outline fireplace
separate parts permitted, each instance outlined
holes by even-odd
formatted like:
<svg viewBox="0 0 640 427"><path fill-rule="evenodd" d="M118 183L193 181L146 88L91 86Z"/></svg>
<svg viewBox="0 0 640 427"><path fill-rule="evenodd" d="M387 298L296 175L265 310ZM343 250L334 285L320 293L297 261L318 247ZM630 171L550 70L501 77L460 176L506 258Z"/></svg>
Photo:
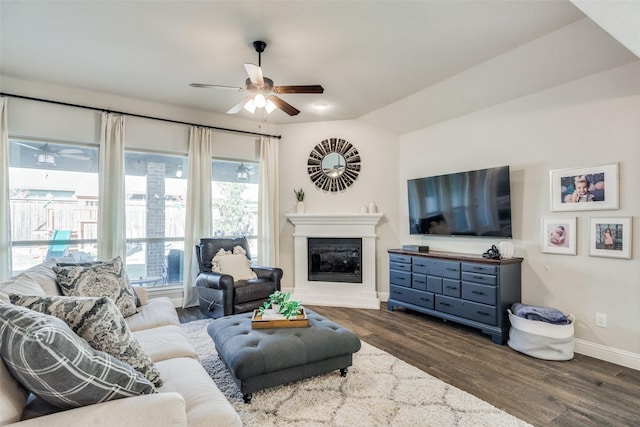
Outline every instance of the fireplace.
<svg viewBox="0 0 640 427"><path fill-rule="evenodd" d="M294 235L294 275L292 297L304 304L379 309L380 303L376 287L376 227L383 215L379 213L367 214L346 213L342 214L296 214L290 213L285 216L295 226Z"/></svg>
<svg viewBox="0 0 640 427"><path fill-rule="evenodd" d="M362 238L308 238L308 281L314 281L329 282L362 283Z"/></svg>

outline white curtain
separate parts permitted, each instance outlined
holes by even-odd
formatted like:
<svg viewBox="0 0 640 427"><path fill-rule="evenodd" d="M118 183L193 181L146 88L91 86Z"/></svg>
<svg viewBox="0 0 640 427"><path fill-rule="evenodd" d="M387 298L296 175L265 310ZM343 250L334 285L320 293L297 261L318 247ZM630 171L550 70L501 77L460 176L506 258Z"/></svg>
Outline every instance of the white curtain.
<svg viewBox="0 0 640 427"><path fill-rule="evenodd" d="M125 174L124 167L125 123L124 116L111 113L102 112L101 121L101 133L99 163L99 193L98 216L97 245L97 258L104 261L119 255L126 262L126 230L125 207Z"/></svg>
<svg viewBox="0 0 640 427"><path fill-rule="evenodd" d="M194 249L201 237L211 237L212 185L212 160L213 150L211 129L192 126L190 130L189 145L189 162L186 215L184 253L184 290L183 307L190 307L198 304L198 296L195 287L195 282L198 272L198 267Z"/></svg>
<svg viewBox="0 0 640 427"><path fill-rule="evenodd" d="M278 145L277 140L266 137L261 137L260 149L259 180L258 215L258 246L259 244L258 265L279 267L279 197L278 184L279 180L278 173Z"/></svg>
<svg viewBox="0 0 640 427"><path fill-rule="evenodd" d="M0 166L1 170L0 175L0 242L4 242L0 245L0 281L5 280L11 276L12 267L11 254L10 204L9 187L8 158L8 133L7 110L7 97L0 97Z"/></svg>

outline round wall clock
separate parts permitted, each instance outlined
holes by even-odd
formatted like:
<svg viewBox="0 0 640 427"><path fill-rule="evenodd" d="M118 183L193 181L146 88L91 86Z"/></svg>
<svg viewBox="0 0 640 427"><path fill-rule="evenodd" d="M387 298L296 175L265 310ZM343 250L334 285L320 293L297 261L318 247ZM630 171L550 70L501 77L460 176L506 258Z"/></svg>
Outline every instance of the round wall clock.
<svg viewBox="0 0 640 427"><path fill-rule="evenodd" d="M335 192L344 190L354 183L357 178L360 171L361 161L358 151L353 145L344 139L336 138L330 138L322 141L311 151L307 164L308 173L312 182L319 188L325 191Z"/></svg>

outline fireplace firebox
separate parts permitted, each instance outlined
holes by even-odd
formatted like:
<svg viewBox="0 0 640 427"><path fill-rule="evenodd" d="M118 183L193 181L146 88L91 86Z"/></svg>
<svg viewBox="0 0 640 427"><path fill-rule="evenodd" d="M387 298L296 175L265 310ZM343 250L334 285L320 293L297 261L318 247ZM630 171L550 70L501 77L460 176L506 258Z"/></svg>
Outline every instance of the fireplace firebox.
<svg viewBox="0 0 640 427"><path fill-rule="evenodd" d="M362 283L362 238L308 238L308 281L314 281L331 282Z"/></svg>

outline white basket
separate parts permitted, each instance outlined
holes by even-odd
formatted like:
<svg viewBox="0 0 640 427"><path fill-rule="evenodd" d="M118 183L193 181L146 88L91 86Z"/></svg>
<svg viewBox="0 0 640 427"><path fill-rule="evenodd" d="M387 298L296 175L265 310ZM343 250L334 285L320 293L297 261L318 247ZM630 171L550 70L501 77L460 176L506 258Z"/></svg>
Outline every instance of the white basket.
<svg viewBox="0 0 640 427"><path fill-rule="evenodd" d="M509 318L511 325L508 342L508 346L517 351L528 355L534 357L546 360L569 360L573 358L574 352L574 317L571 313L567 316L571 323L564 325L558 325L536 320L532 320L517 316L508 310Z"/></svg>

